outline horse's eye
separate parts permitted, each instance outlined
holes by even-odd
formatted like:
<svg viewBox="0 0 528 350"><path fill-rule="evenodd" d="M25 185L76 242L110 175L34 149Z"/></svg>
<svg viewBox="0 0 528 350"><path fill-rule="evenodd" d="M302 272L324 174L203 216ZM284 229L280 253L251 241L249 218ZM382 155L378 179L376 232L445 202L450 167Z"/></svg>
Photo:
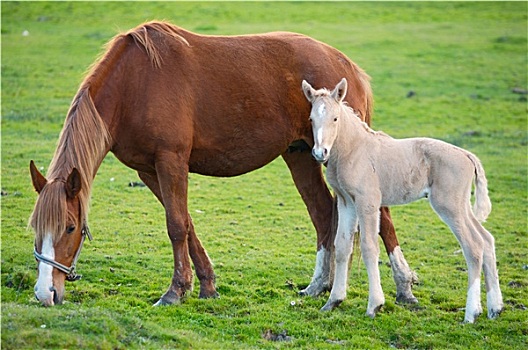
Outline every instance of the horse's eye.
<svg viewBox="0 0 528 350"><path fill-rule="evenodd" d="M67 227L66 232L69 234L73 233L75 230L75 225L71 225Z"/></svg>
<svg viewBox="0 0 528 350"><path fill-rule="evenodd" d="M310 116L309 121L312 122L312 118Z"/></svg>
<svg viewBox="0 0 528 350"><path fill-rule="evenodd" d="M334 118L334 122L337 122L338 118L336 118L338 117Z"/></svg>

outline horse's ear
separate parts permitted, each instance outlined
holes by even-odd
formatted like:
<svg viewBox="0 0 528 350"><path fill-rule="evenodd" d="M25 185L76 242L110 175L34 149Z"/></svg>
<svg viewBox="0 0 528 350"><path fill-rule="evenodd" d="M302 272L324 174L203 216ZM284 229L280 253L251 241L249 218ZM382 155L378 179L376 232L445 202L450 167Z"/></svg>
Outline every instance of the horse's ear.
<svg viewBox="0 0 528 350"><path fill-rule="evenodd" d="M39 194L47 183L47 179L42 175L36 167L34 162L32 159L30 162L30 172L32 180L33 185L35 189Z"/></svg>
<svg viewBox="0 0 528 350"><path fill-rule="evenodd" d="M76 168L73 168L66 182L66 192L68 199L72 199L76 197L80 191L82 186L81 183L81 176L79 172Z"/></svg>
<svg viewBox="0 0 528 350"><path fill-rule="evenodd" d="M347 82L346 78L343 78L336 86L332 92L331 91L331 95L336 101L341 102L345 98L347 91Z"/></svg>
<svg viewBox="0 0 528 350"><path fill-rule="evenodd" d="M305 80L303 80L302 83L302 87L304 94L306 97L308 101L313 102L315 93L315 89L313 89L311 85Z"/></svg>

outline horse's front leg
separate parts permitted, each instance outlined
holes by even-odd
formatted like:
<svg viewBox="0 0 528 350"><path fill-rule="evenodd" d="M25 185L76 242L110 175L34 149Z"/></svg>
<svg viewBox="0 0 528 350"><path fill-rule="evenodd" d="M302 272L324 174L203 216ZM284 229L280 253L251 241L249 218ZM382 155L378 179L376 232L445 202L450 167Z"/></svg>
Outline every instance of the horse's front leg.
<svg viewBox="0 0 528 350"><path fill-rule="evenodd" d="M342 197L338 197L338 213L339 215L337 231L335 239L335 274L332 289L328 300L321 310L328 311L333 309L338 306L345 299L348 285L348 273L349 261L353 246L353 242L354 236L357 231L358 222L355 208L352 202L345 203Z"/></svg>
<svg viewBox="0 0 528 350"><path fill-rule="evenodd" d="M187 292L192 290L192 271L190 266L188 240L190 224L187 209L187 172L188 168L186 160L178 155L174 154L162 159L156 163L157 181L159 185L161 200L165 208L167 229L173 250L174 266L174 272L171 284L167 291L155 305L167 305L177 303L185 296Z"/></svg>
<svg viewBox="0 0 528 350"><path fill-rule="evenodd" d="M358 213L360 230L361 253L366 266L369 282L369 297L366 315L373 318L383 305L385 301L381 285L380 275L378 263L380 250L378 241L377 232L379 232L379 203L381 199L381 193L380 195L373 198L356 198L356 209Z"/></svg>
<svg viewBox="0 0 528 350"><path fill-rule="evenodd" d="M393 276L396 286L396 300L398 303L409 304L413 304L419 302L412 292L412 286L417 280L417 276L410 268L404 256L399 244L391 217L389 208L383 206L380 210L380 229L379 234L383 241L385 248L390 260Z"/></svg>
<svg viewBox="0 0 528 350"><path fill-rule="evenodd" d="M200 298L209 298L218 296L215 286L215 276L212 264L204 248L196 235L192 222L192 218L188 214L188 218L190 225L188 235L188 242L190 255L195 267L196 273L200 282ZM154 194L163 205L163 202L160 188L157 176L141 172L138 172L140 178Z"/></svg>
<svg viewBox="0 0 528 350"><path fill-rule="evenodd" d="M299 292L302 295L307 295L315 297L330 289L333 277L333 265L335 226L337 211L334 207L334 200L324 180L321 165L312 158L310 151L295 151L291 153L287 152L282 155L291 172L293 180L306 206L313 224L317 233L317 251L315 269L311 282L307 287Z"/></svg>
<svg viewBox="0 0 528 350"><path fill-rule="evenodd" d="M190 214L188 216L189 224L189 237L188 242L190 253L200 284L200 291L199 298L215 298L219 296L215 287L215 281L216 277L209 257L207 253L196 235Z"/></svg>

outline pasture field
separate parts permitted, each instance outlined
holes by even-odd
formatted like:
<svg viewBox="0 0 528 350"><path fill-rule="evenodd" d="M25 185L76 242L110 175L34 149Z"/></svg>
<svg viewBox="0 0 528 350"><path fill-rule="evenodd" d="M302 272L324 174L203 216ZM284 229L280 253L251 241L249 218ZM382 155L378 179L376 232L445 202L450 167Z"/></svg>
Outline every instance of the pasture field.
<svg viewBox="0 0 528 350"><path fill-rule="evenodd" d="M177 348L214 349L365 348L454 349L525 349L528 338L527 134L527 2L378 3L374 2L303 3L277 2L2 2L2 69L1 346L6 349L68 348L91 349ZM493 211L485 225L494 236L505 310L497 320L488 320L483 314L474 325L462 324L467 286L466 265L455 238L424 201L392 209L393 217L405 257L420 279L414 290L420 304L406 307L395 303L395 289L387 256L383 253L379 264L387 303L374 320L365 316L368 292L366 272L357 252L352 261L347 299L332 313L319 312L329 294L316 298L301 298L297 291L309 283L315 262L316 234L282 159L250 174L228 179L190 175L189 206L197 232L215 265L220 299L202 300L197 297L198 283L195 277L195 291L180 306L152 307L171 282L173 260L162 208L147 188L127 186L139 177L109 154L100 168L93 187L90 226L95 241L86 243L77 266L84 279L66 285L65 305L45 309L32 296L37 270L32 254L34 233L25 228L36 198L27 169L31 158L46 172L68 107L86 70L113 35L151 19L165 19L190 30L206 34L238 34L282 30L305 33L340 49L371 75L375 98L374 126L396 137L425 136L442 139L477 153L486 168Z"/></svg>

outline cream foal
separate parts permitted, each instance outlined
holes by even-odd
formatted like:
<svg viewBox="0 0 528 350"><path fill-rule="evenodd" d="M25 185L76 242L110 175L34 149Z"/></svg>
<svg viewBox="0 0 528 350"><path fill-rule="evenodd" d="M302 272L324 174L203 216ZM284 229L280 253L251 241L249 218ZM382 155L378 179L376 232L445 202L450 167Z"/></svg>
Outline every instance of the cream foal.
<svg viewBox="0 0 528 350"><path fill-rule="evenodd" d="M486 282L488 317L495 318L502 311L503 305L496 266L494 238L480 223L486 219L491 210L484 170L478 158L470 152L441 141L427 138L394 139L385 134L373 131L355 115L354 111L343 102L347 89L347 83L344 78L331 92L325 89L315 90L304 80L302 86L305 95L312 104L311 119L314 138L313 157L321 163L328 162L327 178L338 199L338 229L335 240L335 278L329 299L322 310L331 310L336 307L345 299L348 276L348 263L352 249L353 237L359 226L362 257L366 265L369 281L369 295L367 315L373 318L385 302L378 268L379 248L377 236L379 229L379 207L410 203L421 198L428 198L433 209L450 228L460 243L467 263L469 283L464 321L472 323L482 311L480 299L480 276L483 268ZM472 212L470 205L471 190L475 178L475 204Z"/></svg>

